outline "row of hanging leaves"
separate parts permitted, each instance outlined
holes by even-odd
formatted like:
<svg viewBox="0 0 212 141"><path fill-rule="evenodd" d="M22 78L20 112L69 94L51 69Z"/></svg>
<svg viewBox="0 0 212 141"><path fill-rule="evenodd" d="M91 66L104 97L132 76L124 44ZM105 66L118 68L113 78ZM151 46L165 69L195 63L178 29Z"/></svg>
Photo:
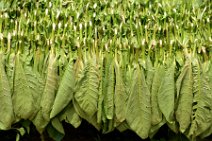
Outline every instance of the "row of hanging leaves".
<svg viewBox="0 0 212 141"><path fill-rule="evenodd" d="M132 57L134 55L124 52L116 51L115 53L109 52L81 51L77 58L72 53L66 54L56 50L51 49L46 56L39 48L33 52L26 49L17 53L0 51L0 129L5 130L10 129L14 123L24 120L31 120L41 135L46 128L50 132L56 131L60 136L52 137L56 140L61 140L65 133L61 122L64 121L71 124L76 128L81 124L81 120L85 119L97 129L105 133L111 132L116 128L121 131L129 129L133 131L143 139L150 138L166 123L175 133L181 132L186 135L189 139L195 140L197 136L204 137L211 135L212 131L212 68L211 60L202 62L198 57L187 54L184 62L182 66L178 65L178 61L173 57L168 57L164 60L152 61L150 57L144 59Z"/></svg>

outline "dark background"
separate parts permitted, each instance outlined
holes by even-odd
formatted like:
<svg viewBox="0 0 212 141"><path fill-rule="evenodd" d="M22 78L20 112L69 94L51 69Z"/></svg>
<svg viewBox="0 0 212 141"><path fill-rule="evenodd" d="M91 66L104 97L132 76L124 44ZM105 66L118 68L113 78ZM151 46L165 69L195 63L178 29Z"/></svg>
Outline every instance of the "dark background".
<svg viewBox="0 0 212 141"><path fill-rule="evenodd" d="M83 121L79 128L75 128L69 124L63 122L63 126L65 131L65 136L62 141L188 141L184 135L180 134L177 135L174 133L165 125L162 127L160 129L154 137L153 139L149 139L143 140L133 132L129 130L126 131L121 133L117 129L112 132L107 134L102 134L95 129L92 125L85 121ZM36 130L32 123L30 126L30 132L29 134L25 134L21 139L21 141L41 141L39 133ZM4 131L0 131L0 141L15 141L17 130L11 129L12 130ZM54 141L49 137L47 132L44 133L45 141ZM197 141L212 141L212 135L202 140L201 139L197 139Z"/></svg>

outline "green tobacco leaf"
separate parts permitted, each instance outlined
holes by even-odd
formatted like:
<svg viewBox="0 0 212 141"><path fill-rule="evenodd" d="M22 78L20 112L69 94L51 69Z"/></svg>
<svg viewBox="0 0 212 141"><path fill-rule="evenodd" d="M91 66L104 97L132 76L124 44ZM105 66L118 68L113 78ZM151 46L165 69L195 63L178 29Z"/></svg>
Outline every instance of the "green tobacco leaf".
<svg viewBox="0 0 212 141"><path fill-rule="evenodd" d="M38 80L37 87L38 87L36 92L40 95L39 96L37 100L36 105L38 105L38 111L35 117L32 121L39 133L42 134L42 133L47 125L49 121L46 121L43 116L41 109L41 103L40 105L41 101L42 95L44 88L45 84L44 81L45 81L43 77L38 73L36 73L37 79Z"/></svg>
<svg viewBox="0 0 212 141"><path fill-rule="evenodd" d="M71 101L73 101L74 108L79 116L86 120L87 122L91 124L98 130L100 130L100 126L97 122L97 115L95 114L92 116L88 115L84 112L84 108L83 110L78 103L75 99L75 98Z"/></svg>
<svg viewBox="0 0 212 141"><path fill-rule="evenodd" d="M212 89L212 61L209 61L208 64L207 74L209 78L210 89L211 87Z"/></svg>
<svg viewBox="0 0 212 141"><path fill-rule="evenodd" d="M183 84L182 83L184 79L185 75L186 76L188 68L189 62L188 64L188 60L184 65L179 76L178 77L176 83L176 91L177 89L176 97L177 101L179 101L180 91Z"/></svg>
<svg viewBox="0 0 212 141"><path fill-rule="evenodd" d="M178 134L179 130L179 126L176 121L176 120L170 123L168 121L166 124L168 125L169 129L170 129L176 134Z"/></svg>
<svg viewBox="0 0 212 141"><path fill-rule="evenodd" d="M149 89L151 92L152 86L152 85L154 77L154 73L155 71L151 61L149 57L148 56L146 63L147 73L146 78L146 82Z"/></svg>
<svg viewBox="0 0 212 141"><path fill-rule="evenodd" d="M13 53L8 54L8 57L6 65L5 63L6 67L6 74L7 74L10 87L11 91L13 91L14 87L14 77L15 63L15 53L11 52Z"/></svg>
<svg viewBox="0 0 212 141"><path fill-rule="evenodd" d="M26 47L24 51L24 54L21 54L21 59L23 63L24 70L28 81L28 85L30 88L31 92L33 96L35 111L35 115L40 108L40 102L41 96L43 92L43 85L44 85L42 76L40 72L36 66L36 64L35 63L37 58L31 58L34 57L33 54L29 54L28 48ZM33 59L33 63L32 61Z"/></svg>
<svg viewBox="0 0 212 141"><path fill-rule="evenodd" d="M209 78L209 82L210 86L209 86L212 90L212 64L210 60L209 62L205 62L204 65L205 66L207 67L202 67L205 69L202 69L206 71L204 72L207 72ZM212 133L212 120L210 124L209 123L209 128L202 133L201 133L200 137L203 138L210 136ZM212 114L212 109L211 111L211 116Z"/></svg>
<svg viewBox="0 0 212 141"><path fill-rule="evenodd" d="M130 128L126 121L124 121L116 127L120 132L123 132L129 129L130 129Z"/></svg>
<svg viewBox="0 0 212 141"><path fill-rule="evenodd" d="M0 54L0 114L0 130L6 130L12 127L11 126L11 125L14 119L13 106L12 104L11 91L9 84L9 82L6 74L5 71L2 58L3 58L3 55L1 51Z"/></svg>
<svg viewBox="0 0 212 141"><path fill-rule="evenodd" d="M150 127L151 129L151 112L150 97L150 93L148 89L148 87L146 83L144 73L142 69L137 65L134 74L132 88L129 99L127 107L126 120L131 129L136 133L143 139L144 139L148 138Z"/></svg>
<svg viewBox="0 0 212 141"><path fill-rule="evenodd" d="M176 112L176 118L179 123L180 127L180 130L183 134L189 126L191 122L192 107L193 95L192 89L193 85L192 69L191 62L188 60L187 60L184 66L180 75L177 80L176 84L177 88L177 90L179 97L178 104Z"/></svg>
<svg viewBox="0 0 212 141"><path fill-rule="evenodd" d="M127 101L127 93L125 84L123 80L123 76L122 71L120 67L120 66L116 60L115 69L116 77L115 92L114 99L116 120L118 120L118 122L122 122L124 121L126 117Z"/></svg>
<svg viewBox="0 0 212 141"><path fill-rule="evenodd" d="M61 141L63 139L64 135L64 134L60 132L56 129L55 129L53 125L49 124L47 127L47 131L49 136L55 141Z"/></svg>
<svg viewBox="0 0 212 141"><path fill-rule="evenodd" d="M129 99L130 91L131 91L131 87L130 87L132 84L134 80L133 81L134 68L132 66L128 66L128 68L126 70L126 74L124 75L127 75L123 78L125 78L125 82L124 82L127 87L126 88L127 94L126 92L127 96L127 101Z"/></svg>
<svg viewBox="0 0 212 141"><path fill-rule="evenodd" d="M96 66L96 63L94 59L90 58L86 64L82 72L82 76L80 81L78 85L78 89L74 95L74 97L81 108L88 116L92 117L97 111L97 104L99 92L98 93L99 85L99 77L98 70Z"/></svg>
<svg viewBox="0 0 212 141"><path fill-rule="evenodd" d="M160 109L159 110L158 99L159 89L163 78L165 73L165 71L164 67L160 65L158 67L156 64L155 74L153 80L151 92L151 103L152 109L151 107L152 111L152 125L155 125L159 124L162 120L162 113Z"/></svg>
<svg viewBox="0 0 212 141"><path fill-rule="evenodd" d="M205 71L207 74L209 78L209 82L210 86L209 86L212 90L212 64L210 60L209 62L205 62L204 65L206 65L205 70ZM212 133L212 120L210 124L209 123L210 127L209 128L202 133L201 133L200 137L203 138L210 136ZM211 111L211 117L212 115L212 109Z"/></svg>
<svg viewBox="0 0 212 141"><path fill-rule="evenodd" d="M59 132L64 135L65 135L65 132L61 122L58 117L56 117L52 119L51 122L52 126Z"/></svg>
<svg viewBox="0 0 212 141"><path fill-rule="evenodd" d="M50 116L50 118L52 118L56 116L59 113L66 107L73 97L73 95L75 87L75 80L74 75L73 64L71 63L69 63L66 68L65 72L62 78L62 80L59 86L57 94L54 102Z"/></svg>
<svg viewBox="0 0 212 141"><path fill-rule="evenodd" d="M26 76L28 81L28 85L31 91L33 97L34 103L34 116L40 109L40 102L43 90L43 86L44 84L40 75L38 72L34 72L35 70L33 71L32 67L28 65L25 65L24 68Z"/></svg>
<svg viewBox="0 0 212 141"><path fill-rule="evenodd" d="M65 71L64 70L64 68L67 68L65 69L66 71L67 69L68 64L72 65L73 66L72 60L73 62L72 58L71 60L68 59L66 54L65 53L63 49L58 48L56 51L57 56L56 54L57 57L58 55L57 63L58 61L58 66L59 70L58 68L59 72L59 76L62 78L64 75ZM69 61L69 62L66 61L70 60Z"/></svg>
<svg viewBox="0 0 212 141"><path fill-rule="evenodd" d="M184 56L182 52L183 51L176 51L176 62L181 66L183 66L184 62Z"/></svg>
<svg viewBox="0 0 212 141"><path fill-rule="evenodd" d="M175 70L175 61L170 61L172 62L167 62L172 64L166 69L164 77L162 80L161 86L160 86L158 94L158 101L159 107L161 111L165 117L166 119L169 123L173 123L174 121L174 115L175 93L175 82L174 78Z"/></svg>
<svg viewBox="0 0 212 141"><path fill-rule="evenodd" d="M209 77L204 67L201 66L196 58L194 58L192 63L193 81L193 96L194 94L193 104L192 119L191 126L189 131L188 136L193 140L199 135L206 131L211 126L212 118L211 109L212 111L212 102L211 104L212 98L212 91L209 82Z"/></svg>
<svg viewBox="0 0 212 141"><path fill-rule="evenodd" d="M109 133L113 131L115 129L114 125L114 121L115 120L111 119L112 120L108 119L108 127L105 133ZM104 132L103 131L103 133L104 133Z"/></svg>
<svg viewBox="0 0 212 141"><path fill-rule="evenodd" d="M76 112L72 103L70 103L63 111L59 117L60 119L60 121L65 120L65 122L70 124L74 126L76 128L78 128L80 126L81 122L82 121L80 117Z"/></svg>
<svg viewBox="0 0 212 141"><path fill-rule="evenodd" d="M98 101L98 105L97 103L98 108L97 113L97 123L100 124L101 124L102 120L103 112L103 98L104 100L103 91L104 90L103 87L104 87L103 84L103 79L105 76L104 70L103 67L103 57L101 57L99 63L100 61L100 73L98 74L102 74L100 76L100 80L99 93L98 98L99 96Z"/></svg>
<svg viewBox="0 0 212 141"><path fill-rule="evenodd" d="M114 90L115 86L115 74L114 61L111 57L110 59L111 55L110 57L106 58L105 74L105 78L104 85L105 88L103 92L104 92L104 98L103 102L105 115L106 115L107 119L113 119L114 115L114 98L115 88Z"/></svg>
<svg viewBox="0 0 212 141"><path fill-rule="evenodd" d="M211 126L206 130L202 133L201 132L200 136L202 139L207 137L211 135L212 133L212 123ZM211 112L211 114L212 114L212 113Z"/></svg>
<svg viewBox="0 0 212 141"><path fill-rule="evenodd" d="M29 82L24 70L22 62L21 62L19 54L17 54L15 65L15 69L14 84L14 92L12 97L14 108L14 112L17 118L20 119L31 119L33 118L35 113L34 113L36 109L35 108L35 103L33 98L32 89L34 89L34 86L31 88L29 84Z"/></svg>
<svg viewBox="0 0 212 141"><path fill-rule="evenodd" d="M154 136L158 131L166 122L165 118L163 118L161 122L151 127L149 134L149 137L151 138L155 137Z"/></svg>
<svg viewBox="0 0 212 141"><path fill-rule="evenodd" d="M57 83L58 77L57 73L56 58L53 52L51 51L48 62L49 62L47 70L46 80L45 82L45 86L43 92L43 94L41 100L41 108L43 116L43 118L47 121L51 120L50 119L50 113L52 109L53 104L55 99L55 96L58 85Z"/></svg>
<svg viewBox="0 0 212 141"><path fill-rule="evenodd" d="M50 121L48 121L45 119L44 118L41 110L39 110L37 114L33 120L32 121L36 128L39 133L42 134L49 122Z"/></svg>
<svg viewBox="0 0 212 141"><path fill-rule="evenodd" d="M49 66L44 65L44 61L45 55L41 48L37 48L37 49L34 53L33 59L34 61L34 68L33 66L34 71L35 71L43 73L42 70L43 72L44 68L47 69L45 68Z"/></svg>

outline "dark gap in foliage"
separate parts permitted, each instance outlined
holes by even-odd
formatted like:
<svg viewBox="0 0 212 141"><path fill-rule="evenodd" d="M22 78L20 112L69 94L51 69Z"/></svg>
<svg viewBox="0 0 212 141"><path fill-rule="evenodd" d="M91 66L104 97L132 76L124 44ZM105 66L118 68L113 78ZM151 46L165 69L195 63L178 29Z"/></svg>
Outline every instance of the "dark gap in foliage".
<svg viewBox="0 0 212 141"><path fill-rule="evenodd" d="M87 121L83 120L80 126L81 127L75 128L71 125L65 122L63 122L63 126L65 131L65 135L62 141L190 141L182 134L176 134L170 130L168 126L166 125L162 126L159 130L155 135L153 139L149 139L143 140L131 130L127 130L123 132L119 132L119 131L115 129L114 131L106 134L103 134L97 130L90 124ZM13 129L5 131L0 131L0 141L15 141L18 131L14 129L22 127L20 121L19 124L15 124ZM40 136L40 135L33 124L31 122L30 126L30 130L29 134L26 133L22 138L21 136L21 141L41 141ZM47 135L49 134L45 131L43 134L45 141L54 141ZM201 141L211 141L212 139L212 135L210 135L210 136L204 139L197 138L199 139L196 140Z"/></svg>
<svg viewBox="0 0 212 141"><path fill-rule="evenodd" d="M12 129L10 130L5 131L1 130L0 133L0 140L3 141L15 141L16 139L16 137L17 131Z"/></svg>

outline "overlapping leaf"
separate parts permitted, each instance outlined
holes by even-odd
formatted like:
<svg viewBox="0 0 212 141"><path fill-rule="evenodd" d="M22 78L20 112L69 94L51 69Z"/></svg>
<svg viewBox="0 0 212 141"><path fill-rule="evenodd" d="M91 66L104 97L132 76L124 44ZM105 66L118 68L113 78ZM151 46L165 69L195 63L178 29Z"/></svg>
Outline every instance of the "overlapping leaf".
<svg viewBox="0 0 212 141"><path fill-rule="evenodd" d="M50 119L50 113L52 109L53 104L55 99L56 92L58 85L58 80L56 58L55 54L51 51L51 52L49 56L47 72L45 83L45 84L41 100L41 110L43 117L46 121L49 121Z"/></svg>
<svg viewBox="0 0 212 141"><path fill-rule="evenodd" d="M59 116L60 121L66 120L64 121L72 125L76 128L80 126L82 120L81 120L80 116L79 116L74 108L73 103L72 105L72 101L71 103L67 105L63 111Z"/></svg>
<svg viewBox="0 0 212 141"><path fill-rule="evenodd" d="M103 81L104 85L103 91L104 99L103 101L104 111L107 119L113 119L114 113L114 100L115 84L115 73L114 60L111 55L107 56L106 55L105 70L105 77Z"/></svg>
<svg viewBox="0 0 212 141"><path fill-rule="evenodd" d="M31 119L34 117L35 113L36 110L34 106L35 104L32 91L35 89L35 85L31 86L29 85L29 81L24 70L22 62L21 63L19 52L16 57L15 68L14 85L14 92L12 98L13 103L14 107L14 112L17 119L17 120L22 119Z"/></svg>
<svg viewBox="0 0 212 141"><path fill-rule="evenodd" d="M193 83L193 93L194 97L193 101L192 118L191 126L189 131L188 136L193 140L199 135L205 131L211 126L212 118L211 109L212 111L212 105L211 100L212 102L212 96L211 92L212 92L209 82L209 77L205 71L205 69L204 71L196 58L195 58L192 63Z"/></svg>
<svg viewBox="0 0 212 141"><path fill-rule="evenodd" d="M166 68L164 77L160 86L157 98L158 100L159 107L161 111L165 117L166 119L169 123L173 123L174 122L174 118L175 100L175 82L174 78L175 70L175 61L170 60L170 67L169 64L167 68Z"/></svg>
<svg viewBox="0 0 212 141"><path fill-rule="evenodd" d="M127 107L126 119L128 124L132 130L138 134L142 139L148 138L150 127L151 129L151 112L150 97L150 93L148 89L148 87L146 83L144 73L142 69L137 65L134 73L133 80L134 80L132 85L129 99Z"/></svg>
<svg viewBox="0 0 212 141"><path fill-rule="evenodd" d="M146 77L146 82L150 91L151 91L152 87L152 85L154 77L155 73L154 75L155 71L154 68L152 64L152 62L149 57L148 57L146 61L146 66L147 70Z"/></svg>
<svg viewBox="0 0 212 141"><path fill-rule="evenodd" d="M99 93L98 98L99 96L97 106L98 106L97 115L97 123L100 124L101 124L102 120L103 112L103 101L104 97L103 92L104 89L102 88L104 87L103 84L103 79L105 76L103 62L103 56L101 56L99 60L100 64L99 74L101 74L100 77L99 91L98 95Z"/></svg>
<svg viewBox="0 0 212 141"><path fill-rule="evenodd" d="M191 122L192 107L193 95L193 81L192 70L191 61L189 60L187 60L183 68L182 67L182 71L178 78L179 78L176 83L177 88L177 92L179 96L178 104L176 114L176 118L180 125L180 130L183 134L186 131L189 126Z"/></svg>
<svg viewBox="0 0 212 141"><path fill-rule="evenodd" d="M78 90L74 95L75 98L80 107L88 116L92 117L97 111L97 106L99 85L99 76L98 71L96 65L95 59L89 58L82 72L82 76L79 83L78 84Z"/></svg>
<svg viewBox="0 0 212 141"><path fill-rule="evenodd" d="M0 52L0 114L0 130L5 130L10 129L12 124L14 120L14 116L13 109L12 99L11 95L12 95L7 76L5 72L3 61L3 54L4 53Z"/></svg>
<svg viewBox="0 0 212 141"><path fill-rule="evenodd" d="M115 67L116 77L115 92L114 99L115 111L115 115L118 122L123 122L125 120L126 116L126 111L127 107L126 109L127 103L127 93L125 84L123 80L124 75L123 74L120 64L119 65L117 61L116 60Z"/></svg>
<svg viewBox="0 0 212 141"><path fill-rule="evenodd" d="M84 108L83 110L78 103L75 99L75 98L71 101L73 101L73 105L75 110L80 117L84 119L89 123L94 126L97 130L100 130L100 124L97 123L97 117L96 113L93 115L92 116L87 114L87 113L84 112Z"/></svg>
<svg viewBox="0 0 212 141"><path fill-rule="evenodd" d="M60 84L58 90L54 103L52 109L50 116L50 118L52 118L54 117L66 107L71 100L72 99L75 87L75 77L72 63L69 63L66 68L65 72L63 76Z"/></svg>
<svg viewBox="0 0 212 141"><path fill-rule="evenodd" d="M160 109L159 108L158 98L160 85L161 85L163 77L164 77L165 71L164 67L160 65L158 66L156 65L154 78L153 79L151 93L151 97L152 115L151 119L152 121L152 125L155 125L162 121L162 113Z"/></svg>

